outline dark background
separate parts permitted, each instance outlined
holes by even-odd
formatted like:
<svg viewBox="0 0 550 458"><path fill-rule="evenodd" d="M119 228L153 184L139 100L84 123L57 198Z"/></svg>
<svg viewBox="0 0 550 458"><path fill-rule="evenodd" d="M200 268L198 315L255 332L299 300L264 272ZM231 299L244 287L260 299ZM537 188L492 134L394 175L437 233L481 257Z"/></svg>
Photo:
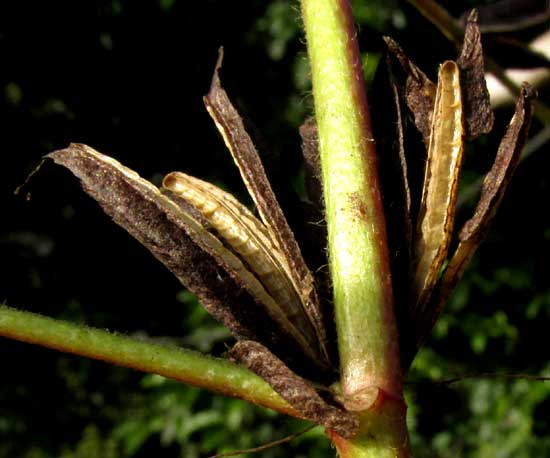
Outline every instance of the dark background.
<svg viewBox="0 0 550 458"><path fill-rule="evenodd" d="M260 130L269 149L263 150L265 165L283 189L299 185L300 165L298 126L311 111L311 98L297 3L282 1L104 1L4 2L0 3L0 209L0 301L17 308L131 335L146 335L215 354L223 353L229 334L206 315L174 277L135 241L108 219L66 170L47 162L18 196L13 193L46 153L74 142L82 142L114 157L156 184L167 171L179 170L225 186L246 202L239 176L201 101L209 84L219 45L225 46L224 84L233 99ZM4 339L0 341L0 457L190 457L261 444L303 428L303 423L156 377ZM549 157L543 146L520 166L493 229L408 378L413 381L489 371L549 374L548 331L550 312L547 265L550 235L548 177ZM480 378L447 387L431 384L408 386L412 438L417 457L545 457L549 452L550 385L541 382ZM381 33L393 36L433 79L439 62L457 55L451 44L410 6L391 0L383 2L356 2L362 52L370 51L366 73L372 72L382 49ZM498 110L494 133L469 147L463 184L466 189L490 164L513 108ZM319 427L292 443L260 454L264 457L304 456L317 457L334 455ZM456 17L475 2L445 2ZM523 41L538 30L517 34ZM533 134L543 126L535 120Z"/></svg>

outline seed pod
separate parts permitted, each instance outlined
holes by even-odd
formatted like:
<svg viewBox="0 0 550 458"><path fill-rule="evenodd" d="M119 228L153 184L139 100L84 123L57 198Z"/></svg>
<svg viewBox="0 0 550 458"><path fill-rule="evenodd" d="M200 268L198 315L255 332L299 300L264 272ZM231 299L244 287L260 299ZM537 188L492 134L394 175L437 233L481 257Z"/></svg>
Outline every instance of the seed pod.
<svg viewBox="0 0 550 458"><path fill-rule="evenodd" d="M461 91L458 65L454 62L446 61L440 66L437 89L422 196L416 235L416 269L414 283L413 306L416 310L415 315L419 314L431 295L448 252L453 227L459 176L463 152L463 131Z"/></svg>
<svg viewBox="0 0 550 458"><path fill-rule="evenodd" d="M205 105L223 138L240 172L247 189L255 204L261 219L274 245L279 248L284 258L284 268L299 296L304 310L315 331L317 345L320 349L320 364L331 367L329 352L326 340L325 320L315 285L315 279L305 262L299 246L278 202L268 180L259 155L253 142L245 128L243 120L233 105L221 84L218 72L224 56L221 49L209 92L204 98Z"/></svg>
<svg viewBox="0 0 550 458"><path fill-rule="evenodd" d="M163 187L190 203L201 212L203 216L232 250L237 253L263 286L272 300L264 301L264 306L275 321L295 338L310 354L313 350L315 360L323 359L314 326L305 310L302 297L290 274L290 268L283 253L277 243L270 235L266 227L244 206L230 194L209 183L180 172L172 172L163 179Z"/></svg>

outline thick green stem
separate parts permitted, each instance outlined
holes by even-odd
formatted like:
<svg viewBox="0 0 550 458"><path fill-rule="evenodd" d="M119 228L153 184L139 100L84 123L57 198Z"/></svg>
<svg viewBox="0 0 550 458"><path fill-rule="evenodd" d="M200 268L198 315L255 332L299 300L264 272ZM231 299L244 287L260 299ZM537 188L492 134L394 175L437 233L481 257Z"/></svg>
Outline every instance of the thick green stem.
<svg viewBox="0 0 550 458"><path fill-rule="evenodd" d="M164 376L181 382L208 389L214 392L238 398L294 416L301 416L291 407L263 380L248 370L226 360L210 357L197 352L138 340L97 329L82 326L18 310L0 305L0 335L20 341L36 344L66 352L109 362L114 364Z"/></svg>
<svg viewBox="0 0 550 458"><path fill-rule="evenodd" d="M303 0L302 6L312 72L315 112L318 128L329 242L329 260L334 289L335 308L341 364L343 394L350 402L357 395L374 388L372 402L376 397L378 388L399 399L402 390L394 316L384 217L380 195L376 164L375 144L372 137L360 58L348 2L340 0Z"/></svg>
<svg viewBox="0 0 550 458"><path fill-rule="evenodd" d="M408 447L396 325L394 315L386 232L377 171L375 145L372 136L360 56L350 6L348 0L302 0L302 11L312 75L315 112L318 128L328 235L330 269L334 290L334 301L341 369L341 388L345 406L362 417L362 429L353 441L332 437L342 457L408 457Z"/></svg>
<svg viewBox="0 0 550 458"><path fill-rule="evenodd" d="M357 437L350 441L329 432L329 437L337 449L340 458L405 458L410 457L408 438L408 433L406 427L406 414L401 401L387 400L384 403L360 414L360 433Z"/></svg>

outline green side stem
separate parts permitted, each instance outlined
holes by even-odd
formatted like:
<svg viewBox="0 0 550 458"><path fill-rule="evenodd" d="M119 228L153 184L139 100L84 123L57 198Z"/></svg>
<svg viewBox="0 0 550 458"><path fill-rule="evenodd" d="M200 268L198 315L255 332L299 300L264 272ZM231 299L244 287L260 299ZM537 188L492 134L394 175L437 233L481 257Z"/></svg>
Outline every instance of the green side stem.
<svg viewBox="0 0 550 458"><path fill-rule="evenodd" d="M403 396L397 332L394 314L386 231L377 170L375 144L373 140L360 56L349 0L302 0L302 14L306 35L312 77L315 112L319 135L319 144L328 234L329 264L333 283L335 315L339 346L342 397L346 408L355 412L362 420L360 433L351 441L329 434L341 457L409 457Z"/></svg>
<svg viewBox="0 0 550 458"><path fill-rule="evenodd" d="M135 339L130 337L115 334L102 330L83 326L0 305L0 335L5 337L107 362L117 365L159 375L188 384L207 389L220 394L239 398L260 406L267 407L285 414L300 417L299 413L290 406L263 380L245 368L223 359L211 357L197 352Z"/></svg>

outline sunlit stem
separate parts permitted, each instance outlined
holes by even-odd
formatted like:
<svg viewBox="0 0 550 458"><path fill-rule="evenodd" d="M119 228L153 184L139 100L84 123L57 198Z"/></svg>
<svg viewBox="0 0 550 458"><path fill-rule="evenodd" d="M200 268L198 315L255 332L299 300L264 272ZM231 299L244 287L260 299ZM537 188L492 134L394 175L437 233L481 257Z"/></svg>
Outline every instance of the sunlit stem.
<svg viewBox="0 0 550 458"><path fill-rule="evenodd" d="M382 208L376 162L375 144L372 137L360 57L349 5L346 1L328 0L303 0L302 7L312 73L315 112L318 128L328 232L329 258L333 286L339 350L341 359L342 389L349 402L363 404L356 396L369 396L368 403L376 399L378 388L399 399L402 389L394 315L384 216Z"/></svg>
<svg viewBox="0 0 550 458"><path fill-rule="evenodd" d="M291 407L264 381L248 370L226 360L210 357L194 351L143 341L97 329L82 326L7 307L0 305L0 336L35 344L78 355L100 360L150 373L158 374L181 382L208 389L214 392L238 398L294 416L301 416Z"/></svg>
<svg viewBox="0 0 550 458"><path fill-rule="evenodd" d="M405 406L402 396L402 378L394 313L385 224L377 172L375 144L372 136L360 56L350 6L348 0L302 0L302 12L311 67L316 118L318 129L328 236L329 263L334 292L334 303L341 368L341 387L344 404L361 418L361 429L352 441L330 434L341 458L395 458L409 456L408 439L405 422Z"/></svg>

